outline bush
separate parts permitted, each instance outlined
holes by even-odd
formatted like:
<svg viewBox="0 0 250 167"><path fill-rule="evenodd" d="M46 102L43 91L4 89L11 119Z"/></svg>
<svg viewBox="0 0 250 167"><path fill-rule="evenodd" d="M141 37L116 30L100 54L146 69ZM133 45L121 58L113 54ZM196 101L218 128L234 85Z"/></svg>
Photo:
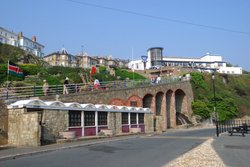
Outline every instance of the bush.
<svg viewBox="0 0 250 167"><path fill-rule="evenodd" d="M20 68L23 70L25 76L26 75L37 75L38 73L41 69L41 67L35 64L23 64L19 66L21 67Z"/></svg>
<svg viewBox="0 0 250 167"><path fill-rule="evenodd" d="M238 108L235 102L232 98L228 97L224 97L216 96L216 112L218 112L218 115L219 121L223 121L232 119L236 117L237 117L238 113ZM213 113L214 109L214 100L215 99L211 98L209 103L208 106L209 108Z"/></svg>
<svg viewBox="0 0 250 167"><path fill-rule="evenodd" d="M204 75L203 77L202 73L198 72L192 72L191 75L191 81L195 87L196 89L201 88L207 90L208 90L208 86L204 79Z"/></svg>
<svg viewBox="0 0 250 167"><path fill-rule="evenodd" d="M193 101L191 105L192 105L192 109L194 114L197 115L201 116L203 118L201 119L206 119L210 117L211 113L211 110L208 108L207 103L203 102L204 101L196 100L198 101Z"/></svg>
<svg viewBox="0 0 250 167"><path fill-rule="evenodd" d="M7 79L6 80L7 76L7 64L0 64L0 82L1 84L5 82Z"/></svg>

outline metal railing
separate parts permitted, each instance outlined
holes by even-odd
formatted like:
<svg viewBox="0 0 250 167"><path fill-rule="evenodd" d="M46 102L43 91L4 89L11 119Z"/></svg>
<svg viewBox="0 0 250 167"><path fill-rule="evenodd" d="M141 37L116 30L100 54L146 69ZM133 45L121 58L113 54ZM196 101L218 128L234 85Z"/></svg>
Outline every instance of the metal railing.
<svg viewBox="0 0 250 167"><path fill-rule="evenodd" d="M118 89L122 89L140 87L150 86L164 84L169 84L171 83L187 81L186 77L181 79L177 77L169 77L167 78L162 78L160 82L158 83L152 82L152 81L148 79L144 80L122 80L112 81L100 82L100 86L94 86L94 84L93 83L89 84L78 83L74 84L68 84L66 87L68 91L69 94L74 94L81 93L89 91L101 91ZM0 99L4 100L13 99L18 99L34 97L45 96L43 90L43 86L39 85L33 85L35 86L16 87L0 88ZM63 94L64 85L49 85L49 88L47 92L47 95L56 95Z"/></svg>
<svg viewBox="0 0 250 167"><path fill-rule="evenodd" d="M247 124L249 127L250 123L250 120L232 119L234 120L229 120L222 122L218 122L218 127L219 133L223 133L225 132L232 131L234 126L235 127L243 126L243 124Z"/></svg>

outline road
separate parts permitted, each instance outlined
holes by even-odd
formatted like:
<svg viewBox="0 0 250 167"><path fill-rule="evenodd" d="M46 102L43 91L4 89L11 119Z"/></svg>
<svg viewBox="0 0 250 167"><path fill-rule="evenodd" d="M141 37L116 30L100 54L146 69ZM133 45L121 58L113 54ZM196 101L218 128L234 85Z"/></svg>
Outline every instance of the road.
<svg viewBox="0 0 250 167"><path fill-rule="evenodd" d="M195 130L171 130L164 134L151 136L143 136L135 138L93 145L82 147L56 151L29 156L26 156L11 160L0 161L0 167L67 167L75 167L123 167L160 167L183 154L202 143L209 137L215 136L215 129L197 129Z"/></svg>

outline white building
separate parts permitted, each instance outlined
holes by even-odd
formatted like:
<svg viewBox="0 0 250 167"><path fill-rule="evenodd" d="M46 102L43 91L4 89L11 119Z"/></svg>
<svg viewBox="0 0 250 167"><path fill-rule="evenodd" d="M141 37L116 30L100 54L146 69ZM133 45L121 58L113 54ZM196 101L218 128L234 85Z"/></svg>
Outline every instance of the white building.
<svg viewBox="0 0 250 167"><path fill-rule="evenodd" d="M146 65L146 69L150 69L153 66L159 66L176 67L191 68L196 69L199 71L213 72L215 70L220 73L229 74L242 74L242 67L227 67L227 63L223 60L221 56L215 55L211 55L208 53L200 58L191 58L171 57L164 57L162 56L162 52L163 48L157 47L153 48L149 48L147 52L148 52ZM136 61L131 61L128 66L130 69L137 70L144 70L144 64L142 60L134 60Z"/></svg>
<svg viewBox="0 0 250 167"><path fill-rule="evenodd" d="M36 36L33 36L32 39L30 39L26 37L24 37L21 31L18 35L19 44L19 48L20 48L26 51L30 52L39 57L43 57L44 55L44 51L43 53L44 46L40 44L36 41Z"/></svg>
<svg viewBox="0 0 250 167"><path fill-rule="evenodd" d="M0 28L0 42L4 44L7 44L18 47L18 38L17 34L16 34L13 32L7 30L1 27Z"/></svg>
<svg viewBox="0 0 250 167"><path fill-rule="evenodd" d="M134 70L144 70L144 65L142 61L143 60L133 60L135 61L130 61L128 64L128 68Z"/></svg>
<svg viewBox="0 0 250 167"><path fill-rule="evenodd" d="M18 47L39 57L43 57L44 55L44 46L36 41L36 37L34 36L30 39L26 37L24 37L22 32L21 32L17 35L16 33L9 31L1 27L0 28L0 42L6 44L7 44Z"/></svg>

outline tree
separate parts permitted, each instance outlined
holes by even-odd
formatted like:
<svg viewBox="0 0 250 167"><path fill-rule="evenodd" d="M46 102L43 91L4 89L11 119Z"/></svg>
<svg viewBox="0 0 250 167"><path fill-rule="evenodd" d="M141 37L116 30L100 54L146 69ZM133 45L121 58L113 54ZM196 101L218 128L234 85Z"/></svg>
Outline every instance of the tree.
<svg viewBox="0 0 250 167"><path fill-rule="evenodd" d="M238 112L238 108L233 99L228 97L216 97L216 112L218 113L218 117L219 121L223 121L232 119L236 117ZM214 106L214 100L212 99L211 98L209 106L210 110L213 110Z"/></svg>
<svg viewBox="0 0 250 167"><path fill-rule="evenodd" d="M192 103L192 109L194 114L197 115L201 116L203 118L201 119L206 119L210 117L211 111L208 107L206 102L205 102L198 100L193 102Z"/></svg>

